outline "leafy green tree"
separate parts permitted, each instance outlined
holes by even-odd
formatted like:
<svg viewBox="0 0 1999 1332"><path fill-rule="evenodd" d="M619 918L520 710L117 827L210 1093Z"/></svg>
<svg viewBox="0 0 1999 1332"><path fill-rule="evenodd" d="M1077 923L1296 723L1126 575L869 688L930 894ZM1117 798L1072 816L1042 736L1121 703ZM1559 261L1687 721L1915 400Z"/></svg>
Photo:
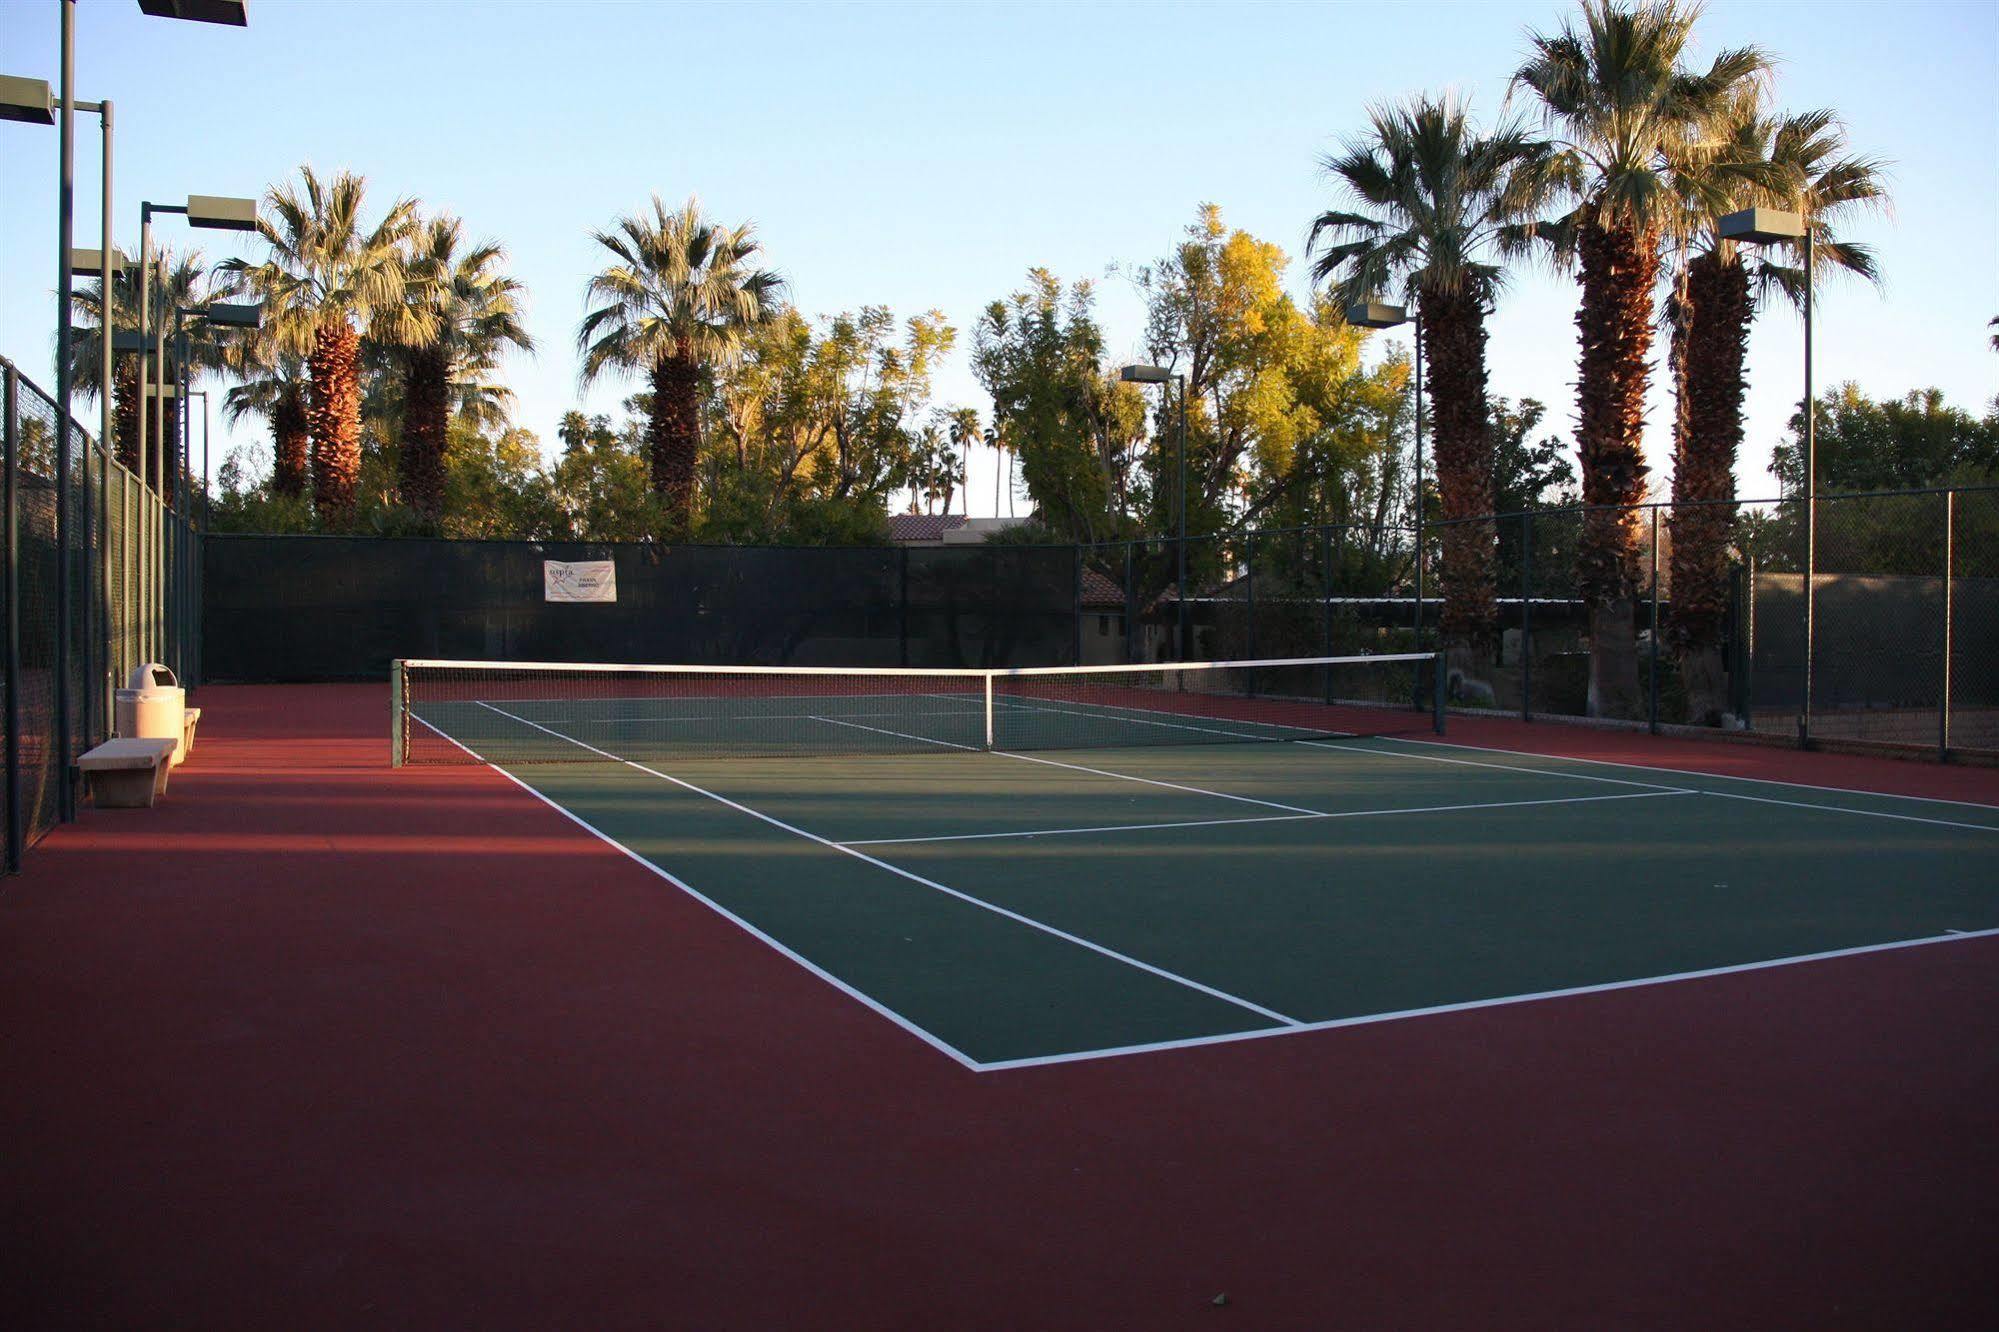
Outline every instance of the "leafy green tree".
<svg viewBox="0 0 1999 1332"><path fill-rule="evenodd" d="M1995 400L1982 418L1945 402L1942 391L1934 387L1908 393L1897 399L1873 399L1851 381L1827 389L1819 396L1814 440L1819 494L1999 483L1999 400ZM1787 496L1804 494L1802 434L1803 414L1796 411L1789 420L1790 436L1773 449L1772 468Z"/></svg>
<svg viewBox="0 0 1999 1332"><path fill-rule="evenodd" d="M1321 163L1349 197L1349 208L1324 211L1313 222L1314 278L1337 281L1336 297L1345 305L1397 289L1414 308L1418 336L1428 354L1428 388L1434 407L1432 438L1442 521L1439 581L1445 601L1440 628L1443 640L1466 667L1497 655L1498 631L1494 566L1497 533L1490 524L1466 521L1495 511L1493 433L1486 387L1486 319L1501 278L1496 251L1509 233L1518 233L1537 201L1532 187L1547 147L1510 122L1489 136L1477 133L1460 102L1420 96L1399 107L1376 107L1370 112L1371 130Z"/></svg>
<svg viewBox="0 0 1999 1332"><path fill-rule="evenodd" d="M585 386L612 370L649 375L652 402L647 434L651 486L662 501L667 536L683 537L693 529L703 373L733 366L742 359L750 331L774 317L785 287L775 271L750 266L762 250L749 223L730 229L707 219L693 198L675 212L654 195L651 213L621 217L610 230L593 233L614 262L591 278L586 292L591 305L578 331Z"/></svg>
<svg viewBox="0 0 1999 1332"><path fill-rule="evenodd" d="M429 335L423 305L406 300L410 283L401 243L415 222L415 200L398 200L372 228L362 223L366 180L344 171L323 182L310 166L301 166L296 185L275 185L269 190L257 227L270 252L261 264L228 258L216 270L232 289L263 301L265 327L276 351L305 359L309 381L308 408L314 505L324 525L345 527L354 520L361 467L360 355L362 335L397 342L415 342Z"/></svg>
<svg viewBox="0 0 1999 1332"><path fill-rule="evenodd" d="M630 425L623 432L613 429L609 417L572 411L564 415L556 433L563 446L551 474L551 496L555 511L552 535L563 538L599 541L633 541L650 539L662 529L658 501L650 487L646 441L640 428Z"/></svg>
<svg viewBox="0 0 1999 1332"><path fill-rule="evenodd" d="M1770 60L1754 46L1723 50L1703 73L1683 66L1699 9L1679 0L1585 0L1579 19L1566 20L1554 34L1532 34L1530 55L1514 75L1514 86L1536 97L1555 142L1546 177L1575 203L1569 214L1543 231L1580 270L1582 294L1576 319L1581 350L1578 384L1578 448L1586 515L1578 547L1577 576L1590 613L1589 707L1594 715L1636 715L1639 688L1634 605L1640 580L1635 509L1647 492L1642 437L1661 243L1679 208L1668 166L1669 152L1712 133L1747 83L1763 78Z"/></svg>
<svg viewBox="0 0 1999 1332"><path fill-rule="evenodd" d="M973 369L992 400L994 442L1017 458L1042 524L1075 540L1093 542L1125 535L1129 526L1124 506L1132 493L1132 473L1143 432L1143 406L1133 386L1109 380L1102 364L1103 337L1093 315L1092 285L1081 281L1065 291L1057 278L1045 269L1033 269L1026 288L988 306L974 333Z"/></svg>
<svg viewBox="0 0 1999 1332"><path fill-rule="evenodd" d="M886 503L895 492L912 483L923 464L922 421L938 421L930 403L932 373L957 336L939 312L931 311L899 323L886 307L866 307L813 324L795 311L785 310L747 338L740 363L712 376L703 412L707 425L700 480L703 539L748 542L787 540L815 543L886 533Z"/></svg>

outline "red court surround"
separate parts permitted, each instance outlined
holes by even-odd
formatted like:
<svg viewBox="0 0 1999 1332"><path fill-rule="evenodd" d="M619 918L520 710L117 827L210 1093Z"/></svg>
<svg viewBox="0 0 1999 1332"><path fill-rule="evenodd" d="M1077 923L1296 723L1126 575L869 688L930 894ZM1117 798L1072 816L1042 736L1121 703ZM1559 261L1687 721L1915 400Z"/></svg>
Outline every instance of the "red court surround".
<svg viewBox="0 0 1999 1332"><path fill-rule="evenodd" d="M1971 940L1677 984L1193 1050L1003 1073L971 1074L775 954L484 768L389 770L383 687L206 687L200 748L154 811L86 813L31 852L26 874L0 885L0 1328L335 1328L1971 1328L1999 1323L1999 939ZM1999 804L1999 772L1500 721L1454 721L1452 741Z"/></svg>

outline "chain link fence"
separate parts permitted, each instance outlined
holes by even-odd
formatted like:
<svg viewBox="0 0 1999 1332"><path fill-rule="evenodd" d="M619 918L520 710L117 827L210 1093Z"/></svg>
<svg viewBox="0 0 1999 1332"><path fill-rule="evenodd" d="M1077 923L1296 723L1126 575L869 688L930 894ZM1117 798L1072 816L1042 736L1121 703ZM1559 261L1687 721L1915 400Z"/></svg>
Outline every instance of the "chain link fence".
<svg viewBox="0 0 1999 1332"><path fill-rule="evenodd" d="M1078 612L1103 617L1085 660L1138 662L1452 649L1450 705L1465 712L1761 733L1801 741L1927 749L1944 756L1999 756L1999 486L1820 497L1812 530L1801 500L1639 505L1620 510L1548 509L1424 525L1421 601L1410 531L1350 525L1251 531L1187 540L1188 594L1178 592L1179 542L1169 539L1085 547L1085 566L1116 587ZM1615 559L1590 562L1622 571L1614 587L1588 587L1577 577L1586 542L1617 542ZM1184 650L1177 624L1189 622Z"/></svg>
<svg viewBox="0 0 1999 1332"><path fill-rule="evenodd" d="M55 824L73 816L77 795L76 758L111 734L115 690L145 660L163 660L191 685L199 675L194 646L199 609L191 574L196 537L190 519L174 513L72 418L67 439L59 443L60 417L53 397L0 357L5 403L0 409L0 467L4 467L5 527L0 549L0 622L4 629L0 683L7 869L18 870L22 854Z"/></svg>

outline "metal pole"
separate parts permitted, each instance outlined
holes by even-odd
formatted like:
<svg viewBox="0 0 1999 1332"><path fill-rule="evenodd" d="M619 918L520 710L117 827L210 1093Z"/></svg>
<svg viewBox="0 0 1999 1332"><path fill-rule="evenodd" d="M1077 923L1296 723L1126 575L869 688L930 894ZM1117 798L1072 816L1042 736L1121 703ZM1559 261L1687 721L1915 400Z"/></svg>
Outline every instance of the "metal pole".
<svg viewBox="0 0 1999 1332"><path fill-rule="evenodd" d="M1532 512L1523 511L1521 515L1522 535L1521 580L1521 633L1520 644L1522 683L1522 721L1532 722L1531 666L1532 660L1531 635L1531 608L1533 597L1532 566Z"/></svg>
<svg viewBox="0 0 1999 1332"><path fill-rule="evenodd" d="M113 240L113 103L107 99L99 105L101 138L100 265L100 418L99 445L102 452L98 475L98 518L102 531L95 579L102 616L101 636L92 635L91 650L98 658L91 688L104 737L110 735L112 695L109 691L109 662L111 607L109 477L115 455L115 408L113 398L114 330L118 273Z"/></svg>
<svg viewBox="0 0 1999 1332"><path fill-rule="evenodd" d="M898 569L898 659L901 667L909 667L909 548L905 546L899 550Z"/></svg>
<svg viewBox="0 0 1999 1332"><path fill-rule="evenodd" d="M1945 761L1949 758L1953 676L1954 546L1954 491L1945 491L1944 524L1942 659L1938 751L1939 761Z"/></svg>
<svg viewBox="0 0 1999 1332"><path fill-rule="evenodd" d="M1136 629L1135 598L1135 543L1127 541L1124 546L1124 572L1123 577L1124 605L1123 616L1124 664L1134 664L1134 637Z"/></svg>
<svg viewBox="0 0 1999 1332"><path fill-rule="evenodd" d="M1441 735L1446 732L1446 701L1447 665L1445 653L1439 650L1433 657L1432 697L1433 721L1434 733Z"/></svg>
<svg viewBox="0 0 1999 1332"><path fill-rule="evenodd" d="M74 792L71 783L72 742L69 700L71 636L70 468L69 455L73 423L71 412L71 347L72 225L74 202L74 0L60 0L61 86L58 217L58 330L56 376L57 437L55 458L56 624L53 697L56 716L56 756L58 780L57 817L65 822L73 817Z"/></svg>
<svg viewBox="0 0 1999 1332"><path fill-rule="evenodd" d="M1080 542L1072 545L1072 664L1081 665L1083 650L1083 590L1084 548Z"/></svg>
<svg viewBox="0 0 1999 1332"><path fill-rule="evenodd" d="M1815 284L1813 241L1809 216L1805 222L1804 389L1804 458L1806 502L1804 604L1804 683L1798 727L1800 747L1810 746L1810 724L1813 701L1815 616L1816 532L1815 407L1813 397L1813 289Z"/></svg>
<svg viewBox="0 0 1999 1332"><path fill-rule="evenodd" d="M1414 513L1415 548L1414 561L1415 602L1413 624L1415 649L1420 651L1422 644L1424 580L1423 517L1423 340L1420 304L1412 300L1414 355L1414 378L1416 413L1414 446L1415 464Z"/></svg>
<svg viewBox="0 0 1999 1332"><path fill-rule="evenodd" d="M1178 523L1176 586L1178 649L1178 660L1190 660L1186 552L1187 530L1187 476L1188 422L1187 381L1185 375L1176 375L1180 391L1180 422L1178 460Z"/></svg>
<svg viewBox="0 0 1999 1332"><path fill-rule="evenodd" d="M1650 587L1650 644L1648 678L1648 728L1652 734L1659 734L1659 677L1660 638L1659 555L1659 509L1655 504L1651 509Z"/></svg>
<svg viewBox="0 0 1999 1332"><path fill-rule="evenodd" d="M188 361L188 346L183 309L176 304L175 318L177 386L176 419L179 434L175 462L176 473L172 493L172 508L175 538L173 571L175 651L174 669L179 677L188 674L188 579L186 566L189 504L187 493L190 471L191 422L187 404L192 377Z"/></svg>
<svg viewBox="0 0 1999 1332"><path fill-rule="evenodd" d="M25 837L23 823L19 752L20 722L19 686L21 657L20 626L18 491L18 372L11 363L4 364L4 387L0 401L0 447L4 448L5 669L4 701L5 707L4 759L6 788L6 867L9 872L19 871Z"/></svg>
<svg viewBox="0 0 1999 1332"><path fill-rule="evenodd" d="M150 566L150 518L142 500L149 473L150 432L149 421L153 413L151 374L152 349L149 344L151 277L150 226L152 204L142 201L138 307L139 355L136 471L141 484L141 501L138 507L137 547L132 558L137 579L135 616L137 623L136 646L139 657L147 657L150 638L150 599L145 589L145 572ZM128 542L134 533L128 527Z"/></svg>
<svg viewBox="0 0 1999 1332"><path fill-rule="evenodd" d="M1249 659L1257 659L1257 610L1255 573L1257 544L1255 532L1251 531L1246 536L1245 565L1245 581L1247 624L1247 642ZM1256 673L1253 669L1246 673L1245 690L1252 696L1256 694Z"/></svg>

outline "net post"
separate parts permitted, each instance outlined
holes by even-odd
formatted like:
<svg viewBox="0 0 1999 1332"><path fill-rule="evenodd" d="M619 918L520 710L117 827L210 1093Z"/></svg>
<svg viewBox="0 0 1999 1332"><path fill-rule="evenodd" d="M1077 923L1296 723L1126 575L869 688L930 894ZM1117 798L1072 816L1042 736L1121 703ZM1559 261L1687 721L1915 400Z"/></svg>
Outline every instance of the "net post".
<svg viewBox="0 0 1999 1332"><path fill-rule="evenodd" d="M392 767L404 766L406 759L407 737L405 664L403 659L392 660L391 680L391 698L392 706L391 729L391 749Z"/></svg>
<svg viewBox="0 0 1999 1332"><path fill-rule="evenodd" d="M989 671L982 674L983 694L984 741L984 748L989 751L994 748L994 673Z"/></svg>
<svg viewBox="0 0 1999 1332"><path fill-rule="evenodd" d="M1434 734L1445 734L1446 722L1445 690L1447 681L1446 672L1446 653L1440 649L1433 657L1433 684L1432 688L1433 722Z"/></svg>

